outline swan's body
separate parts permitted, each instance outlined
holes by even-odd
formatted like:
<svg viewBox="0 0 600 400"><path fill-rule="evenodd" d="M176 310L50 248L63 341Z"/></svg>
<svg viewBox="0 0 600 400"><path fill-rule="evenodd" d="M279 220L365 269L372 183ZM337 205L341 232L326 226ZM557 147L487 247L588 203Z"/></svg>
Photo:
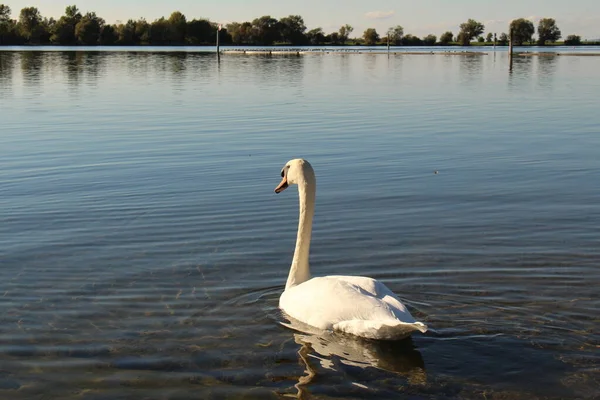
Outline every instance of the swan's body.
<svg viewBox="0 0 600 400"><path fill-rule="evenodd" d="M309 253L316 188L316 181L313 169L306 160L296 159L288 162L282 171L282 181L275 190L278 194L291 184L298 184L300 204L300 211L298 233L294 255L285 290L280 297L279 306L289 316L303 323L319 329L340 331L365 338L390 340L402 338L417 330L423 332L427 331L427 326L415 320L411 314L394 293L381 282L367 277L341 276L330 276L311 278L309 264Z"/></svg>

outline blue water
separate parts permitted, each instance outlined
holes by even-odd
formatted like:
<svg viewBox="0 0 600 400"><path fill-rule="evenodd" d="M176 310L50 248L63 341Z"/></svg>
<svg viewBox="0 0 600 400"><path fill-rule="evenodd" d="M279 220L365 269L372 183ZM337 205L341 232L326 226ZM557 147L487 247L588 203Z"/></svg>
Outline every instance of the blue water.
<svg viewBox="0 0 600 400"><path fill-rule="evenodd" d="M116 51L0 51L0 398L128 399L133 398L279 398L288 394L308 398L594 398L599 392L600 184L599 130L600 56L518 56L510 74L505 52L469 55L310 54L272 57L224 54L218 64L214 53L135 48ZM362 342L336 335L303 335L284 328L277 305L291 261L297 224L296 189L273 195L284 162L297 157L306 157L317 171L318 189L311 261L313 275L338 274L372 276L385 282L432 331L400 343Z"/></svg>

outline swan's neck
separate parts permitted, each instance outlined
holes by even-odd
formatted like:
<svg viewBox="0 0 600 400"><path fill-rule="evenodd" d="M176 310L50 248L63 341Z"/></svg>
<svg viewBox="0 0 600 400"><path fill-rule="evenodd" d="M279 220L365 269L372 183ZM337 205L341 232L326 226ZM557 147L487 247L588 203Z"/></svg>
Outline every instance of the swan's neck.
<svg viewBox="0 0 600 400"><path fill-rule="evenodd" d="M298 183L299 203L299 221L296 245L294 254L289 274L286 285L286 289L296 286L310 279L309 256L311 238L312 224L314 212L315 200L316 184L313 177L307 177L308 180L304 179Z"/></svg>

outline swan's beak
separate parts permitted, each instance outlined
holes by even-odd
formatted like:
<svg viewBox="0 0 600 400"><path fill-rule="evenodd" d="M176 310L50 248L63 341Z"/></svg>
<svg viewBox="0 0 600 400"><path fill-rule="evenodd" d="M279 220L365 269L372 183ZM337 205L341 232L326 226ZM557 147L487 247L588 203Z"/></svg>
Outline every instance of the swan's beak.
<svg viewBox="0 0 600 400"><path fill-rule="evenodd" d="M275 189L275 193L280 193L285 190L288 186L287 177L284 177L280 183Z"/></svg>

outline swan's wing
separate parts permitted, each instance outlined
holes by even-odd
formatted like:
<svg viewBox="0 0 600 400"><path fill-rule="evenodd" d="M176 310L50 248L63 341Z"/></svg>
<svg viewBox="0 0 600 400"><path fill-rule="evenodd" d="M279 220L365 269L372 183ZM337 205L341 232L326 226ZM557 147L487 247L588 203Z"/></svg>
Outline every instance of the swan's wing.
<svg viewBox="0 0 600 400"><path fill-rule="evenodd" d="M346 281L351 284L359 287L366 291L375 297L386 303L394 313L394 316L398 319L405 322L414 322L415 320L406 307L397 296L394 292L393 292L383 283L372 278L356 276L332 276L329 278L333 278Z"/></svg>
<svg viewBox="0 0 600 400"><path fill-rule="evenodd" d="M280 298L280 307L292 317L320 329L334 329L336 324L346 321L370 321L395 324L399 322L407 324L415 323L415 319L395 295L383 284L371 278L343 276L326 276L312 279L285 291Z"/></svg>

